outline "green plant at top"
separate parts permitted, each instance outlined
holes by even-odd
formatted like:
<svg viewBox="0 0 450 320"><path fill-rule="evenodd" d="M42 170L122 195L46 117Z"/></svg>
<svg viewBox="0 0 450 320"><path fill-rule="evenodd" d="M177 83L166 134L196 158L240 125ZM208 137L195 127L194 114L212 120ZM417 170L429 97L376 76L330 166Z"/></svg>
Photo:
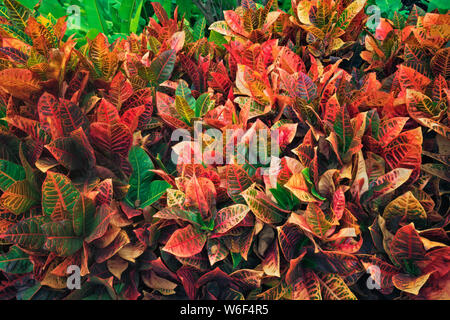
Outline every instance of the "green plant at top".
<svg viewBox="0 0 450 320"><path fill-rule="evenodd" d="M20 8L22 16L45 16L51 21L67 15L73 22L68 27L66 38L75 34L75 38L79 39L78 44L84 44L86 36L92 40L100 31L108 36L109 40L115 41L118 38L123 38L132 33L136 33L141 32L146 23L144 18L141 17L142 9L146 0L93 0L47 1L43 2L39 0L3 0L0 9L0 13L5 19L10 20L16 17L15 8ZM75 6L79 6L80 13L79 25L76 25ZM19 28L18 32L23 31Z"/></svg>

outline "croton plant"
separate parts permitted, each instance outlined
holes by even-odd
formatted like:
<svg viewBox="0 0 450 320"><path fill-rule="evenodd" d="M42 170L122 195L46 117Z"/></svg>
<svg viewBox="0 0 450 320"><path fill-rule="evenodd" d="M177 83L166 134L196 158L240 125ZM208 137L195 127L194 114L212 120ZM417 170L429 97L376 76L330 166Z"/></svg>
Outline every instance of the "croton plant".
<svg viewBox="0 0 450 320"><path fill-rule="evenodd" d="M246 0L237 9L224 12L224 21L192 28L176 12L171 19L159 3L153 3L155 15L141 34L112 42L102 33L80 48L74 38L65 36L67 21L31 12L15 0L6 0L0 27L0 210L1 272L0 299L450 299L449 197L450 131L449 127L450 15L413 8L407 17L396 13L393 20L381 19L374 34L367 29L366 0L294 0L288 14L273 0L262 6ZM80 286L74 290L68 284L72 268L79 268ZM253 162L252 140L261 141L259 145L266 157ZM278 134L265 145L258 136L261 132ZM210 42L204 35L214 31L219 42ZM172 139L181 130L189 139ZM224 138L210 132L230 133Z"/></svg>

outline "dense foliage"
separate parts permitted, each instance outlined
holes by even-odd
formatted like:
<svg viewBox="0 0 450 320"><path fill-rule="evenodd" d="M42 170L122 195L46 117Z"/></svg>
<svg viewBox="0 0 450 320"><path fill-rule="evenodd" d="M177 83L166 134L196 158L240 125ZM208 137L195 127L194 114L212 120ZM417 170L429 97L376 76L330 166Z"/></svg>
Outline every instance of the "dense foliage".
<svg viewBox="0 0 450 320"><path fill-rule="evenodd" d="M374 33L367 28L366 0L292 0L287 9L270 0L264 5L245 0L234 10L225 10L221 21L212 22L206 31L206 18L191 27L175 8L172 19L159 2L151 3L154 16L138 35L135 19L114 42L101 32L83 44L66 35L66 18L40 14L13 0L3 0L0 34L0 236L1 299L450 299L449 198L450 131L449 127L450 15L441 9L428 12L415 5L408 11L384 13ZM67 287L70 266L80 267L81 289L71 290ZM253 162L252 140L258 140L265 156ZM170 138L181 129L193 139L181 141ZM271 137L268 144L260 139L261 131Z"/></svg>

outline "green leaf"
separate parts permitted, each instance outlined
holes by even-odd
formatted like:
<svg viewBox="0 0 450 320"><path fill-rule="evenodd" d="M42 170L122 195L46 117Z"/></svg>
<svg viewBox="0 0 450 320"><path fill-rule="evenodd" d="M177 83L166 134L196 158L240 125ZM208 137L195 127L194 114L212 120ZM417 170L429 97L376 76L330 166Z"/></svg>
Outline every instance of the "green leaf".
<svg viewBox="0 0 450 320"><path fill-rule="evenodd" d="M154 165L145 150L138 146L133 146L129 153L128 159L131 165L133 170L129 181L130 187L127 194L126 201L131 207L135 207L136 200L140 202L138 203L143 203L145 200L148 190L145 190L146 186L148 188L152 179L155 174L150 170L154 170Z"/></svg>
<svg viewBox="0 0 450 320"><path fill-rule="evenodd" d="M158 180L151 182L150 187L143 202L140 206L140 208L144 208L154 203L161 198L161 196L165 193L168 188L171 188L171 185L167 182L163 180Z"/></svg>
<svg viewBox="0 0 450 320"><path fill-rule="evenodd" d="M272 193L278 204L282 207L282 209L288 210L290 211L300 204L300 202L297 197L295 197L293 193L289 190L283 186L277 183L277 188L272 188L268 190Z"/></svg>
<svg viewBox="0 0 450 320"><path fill-rule="evenodd" d="M194 107L195 113L195 117L201 117L205 114L210 110L212 109L211 101L209 93L205 93L201 95L200 95L195 103L195 109Z"/></svg>
<svg viewBox="0 0 450 320"><path fill-rule="evenodd" d="M8 34L11 38L15 38L21 40L21 41L27 43L25 44L33 45L32 39L23 31L14 25L0 24L0 28Z"/></svg>
<svg viewBox="0 0 450 320"><path fill-rule="evenodd" d="M315 188L315 186L311 179L310 174L311 172L309 167L307 167L302 170L303 177L304 176L308 186L312 194L317 198L323 201L327 199L323 197L319 194Z"/></svg>
<svg viewBox="0 0 450 320"><path fill-rule="evenodd" d="M195 115L193 110L190 107L186 99L180 96L176 96L175 101L175 106L178 113L187 124L189 125L191 120Z"/></svg>
<svg viewBox="0 0 450 320"><path fill-rule="evenodd" d="M83 240L79 237L75 235L73 229L72 225L72 221L66 220L62 220L55 222L50 222L42 225L42 229L46 236L46 242L44 247L48 250L54 252L60 256L69 256L73 254L81 248L83 244Z"/></svg>
<svg viewBox="0 0 450 320"><path fill-rule="evenodd" d="M77 189L72 184L70 180L65 175L48 171L47 176L42 187L42 205L43 211L46 215L51 216L55 214L68 214L70 218L73 212L73 208L77 199L80 195Z"/></svg>
<svg viewBox="0 0 450 320"><path fill-rule="evenodd" d="M31 14L30 10L18 2L14 0L3 0L4 5L7 9L7 12L9 19L8 19L15 27L24 32L27 26L27 21Z"/></svg>
<svg viewBox="0 0 450 320"><path fill-rule="evenodd" d="M89 0L84 3L84 8L86 11L86 15L90 29L94 28L103 33L108 35L108 28L107 23L105 19L105 9L102 5L102 1L98 0Z"/></svg>
<svg viewBox="0 0 450 320"><path fill-rule="evenodd" d="M193 37L194 41L204 38L205 34L206 22L206 20L204 16L201 16L196 22L193 29Z"/></svg>
<svg viewBox="0 0 450 320"><path fill-rule="evenodd" d="M22 213L30 209L33 205L37 204L39 200L39 196L31 185L27 180L22 180L14 183L4 192L0 198L0 205L17 215Z"/></svg>
<svg viewBox="0 0 450 320"><path fill-rule="evenodd" d="M136 33L138 29L139 25L139 23L143 6L145 1L143 0L139 0L136 11L133 18L131 19L130 28L129 32L134 33Z"/></svg>
<svg viewBox="0 0 450 320"><path fill-rule="evenodd" d="M7 253L0 255L0 269L8 273L19 274L28 273L33 271L33 265L28 254L24 252L17 246L12 246Z"/></svg>
<svg viewBox="0 0 450 320"><path fill-rule="evenodd" d="M181 80L178 85L176 90L175 93L176 96L179 96L185 99L191 108L193 108L195 104L196 101L195 100L191 93L191 91L186 81L182 80Z"/></svg>
<svg viewBox="0 0 450 320"><path fill-rule="evenodd" d="M21 180L25 179L25 170L20 166L12 162L5 160L0 160L0 189L4 192L14 183Z"/></svg>
<svg viewBox="0 0 450 320"><path fill-rule="evenodd" d="M135 33L137 30L139 19L143 4L144 0L123 0L119 9L118 14L121 20L122 20L120 25L121 27L121 32L125 34L129 34L131 32Z"/></svg>
<svg viewBox="0 0 450 320"><path fill-rule="evenodd" d="M350 118L349 114L345 106L341 106L341 107L336 116L336 119L334 123L334 129L339 139L339 148L341 152L341 155L344 155L348 150L352 142L353 138L353 130L351 125Z"/></svg>
<svg viewBox="0 0 450 320"><path fill-rule="evenodd" d="M240 253L239 252L235 253L236 252L231 252L231 254L233 265L233 269L236 269L239 265L242 260L242 257Z"/></svg>
<svg viewBox="0 0 450 320"><path fill-rule="evenodd" d="M83 236L87 235L89 226L86 224L92 220L95 213L95 204L91 199L81 195L78 198L74 206L72 220L73 228L75 235L79 236Z"/></svg>

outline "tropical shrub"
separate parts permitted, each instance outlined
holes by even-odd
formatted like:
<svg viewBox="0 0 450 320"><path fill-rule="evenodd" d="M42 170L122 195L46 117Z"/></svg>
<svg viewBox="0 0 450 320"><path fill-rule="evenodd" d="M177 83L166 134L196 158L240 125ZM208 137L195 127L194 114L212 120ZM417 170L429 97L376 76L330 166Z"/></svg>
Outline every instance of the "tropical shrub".
<svg viewBox="0 0 450 320"><path fill-rule="evenodd" d="M155 16L141 32L111 41L102 33L80 45L67 34L65 17L54 19L23 7L14 0L4 0L9 19L2 19L0 57L0 266L1 274L0 297L9 299L450 299L449 209L449 169L450 145L448 80L450 73L448 13L428 12L415 6L406 16L395 14L393 19L384 18L373 34L366 30L366 0L292 0L287 13L273 0L260 4L247 0L234 10L223 11L224 20L213 22L206 31L204 21L190 28L176 10L170 17L159 2L151 3ZM75 290L69 286L73 268L80 270L80 288Z"/></svg>

